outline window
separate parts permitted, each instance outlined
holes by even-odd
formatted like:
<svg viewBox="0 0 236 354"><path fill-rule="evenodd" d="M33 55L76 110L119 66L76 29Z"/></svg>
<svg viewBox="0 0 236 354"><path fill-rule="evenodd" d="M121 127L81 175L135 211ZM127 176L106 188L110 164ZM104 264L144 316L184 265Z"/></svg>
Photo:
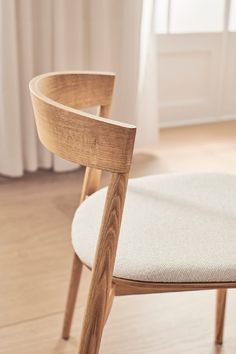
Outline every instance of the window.
<svg viewBox="0 0 236 354"><path fill-rule="evenodd" d="M236 32L236 0L231 0L230 7L229 24L228 30L231 32Z"/></svg>
<svg viewBox="0 0 236 354"><path fill-rule="evenodd" d="M224 18L225 0L157 0L155 28L156 33L164 34L169 33L198 33L221 32L224 28ZM236 30L236 0L232 0L231 7L230 26L230 30Z"/></svg>

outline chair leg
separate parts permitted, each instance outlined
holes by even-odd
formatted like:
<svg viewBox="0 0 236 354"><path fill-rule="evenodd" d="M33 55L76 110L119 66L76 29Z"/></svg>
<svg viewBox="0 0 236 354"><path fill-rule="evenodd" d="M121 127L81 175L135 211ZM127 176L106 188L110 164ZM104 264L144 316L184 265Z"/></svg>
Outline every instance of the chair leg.
<svg viewBox="0 0 236 354"><path fill-rule="evenodd" d="M112 285L112 277L114 266L120 226L128 179L128 173L124 174L113 173L109 186L106 198L105 206L95 255L92 272L92 277L87 305L82 329L79 354L98 354L100 346L102 334L106 319L106 314L108 314L112 303L113 291L111 291Z"/></svg>
<svg viewBox="0 0 236 354"><path fill-rule="evenodd" d="M109 295L109 297L107 303L105 316L104 325L106 324L108 318L111 311L112 305L113 305L113 301L115 296L115 286L114 284L111 288Z"/></svg>
<svg viewBox="0 0 236 354"><path fill-rule="evenodd" d="M90 287L89 297L86 309L80 341L79 354L98 354L99 352L103 330L110 310L111 305L109 295L109 291L107 294L105 287L98 286L97 282L92 280L91 289Z"/></svg>
<svg viewBox="0 0 236 354"><path fill-rule="evenodd" d="M216 309L216 318L215 337L215 343L220 345L223 341L224 322L225 314L225 309L227 293L227 289L219 289L217 290Z"/></svg>
<svg viewBox="0 0 236 354"><path fill-rule="evenodd" d="M81 276L82 268L82 263L76 254L74 254L73 264L72 269L70 282L68 295L67 300L65 313L63 326L62 337L62 338L66 340L69 339L72 320L76 301L79 285Z"/></svg>

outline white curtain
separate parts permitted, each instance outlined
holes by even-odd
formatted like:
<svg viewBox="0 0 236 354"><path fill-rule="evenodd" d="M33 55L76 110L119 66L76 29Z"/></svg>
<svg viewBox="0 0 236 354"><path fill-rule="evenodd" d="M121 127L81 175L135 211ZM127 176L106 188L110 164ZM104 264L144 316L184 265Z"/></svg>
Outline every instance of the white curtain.
<svg viewBox="0 0 236 354"><path fill-rule="evenodd" d="M112 118L137 125L136 149L156 149L158 137L157 76L157 64L156 37L153 31L154 0L0 0L0 101L0 173L10 176L21 176L25 170L34 171L38 168L52 168L56 171L67 170L76 167L57 157L53 156L41 146L37 138L28 88L28 82L33 76L46 72L64 70L89 70L112 71L116 73L117 77L113 105Z"/></svg>

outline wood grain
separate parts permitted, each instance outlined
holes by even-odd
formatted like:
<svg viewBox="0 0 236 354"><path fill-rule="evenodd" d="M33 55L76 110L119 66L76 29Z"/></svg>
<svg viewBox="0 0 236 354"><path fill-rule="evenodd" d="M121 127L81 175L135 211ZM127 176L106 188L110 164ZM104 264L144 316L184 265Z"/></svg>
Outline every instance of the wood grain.
<svg viewBox="0 0 236 354"><path fill-rule="evenodd" d="M86 172L82 190L81 201L85 199L87 195L97 189L100 181L100 170L106 170L112 173L112 179L109 185L101 228L92 273L92 278L80 345L80 354L98 354L102 333L108 306L110 292L112 285L112 276L123 208L128 178L132 158L136 127L87 114L73 107L87 107L97 105L101 106L101 115L109 116L114 79L114 75L93 73L49 73L37 77L30 81L30 90L38 134L41 141L48 150L70 161L84 165L89 168ZM82 265L78 259L74 258L74 263L69 291L63 330L63 338L67 339L69 335L80 277ZM92 171L91 167L97 169Z"/></svg>
<svg viewBox="0 0 236 354"><path fill-rule="evenodd" d="M160 283L148 282L136 281L124 279L113 277L113 283L116 287L116 296L127 295L149 294L153 293L174 292L186 291L218 289L231 288L236 288L236 282L219 282L211 283L213 282L201 283Z"/></svg>
<svg viewBox="0 0 236 354"><path fill-rule="evenodd" d="M110 290L109 297L107 303L107 304L106 310L104 323L105 325L110 314L112 307L115 295L115 287L116 289L115 285L113 285Z"/></svg>
<svg viewBox="0 0 236 354"><path fill-rule="evenodd" d="M136 129L135 127L127 124L114 121L89 114L61 103L60 101L64 103L63 97L64 91L70 84L69 79L64 89L64 80L67 75L56 74L42 75L35 78L30 82L30 87L31 95L39 138L45 147L50 151L69 161L86 166L118 173L125 173L129 171L131 162ZM85 90L86 98L95 95L96 100L87 103L86 106L91 104L110 105L108 98L96 97L96 94L99 90L100 86L95 88L90 85L85 83L86 79L91 82L91 76L95 78L94 82L97 83L97 74L92 74L84 75L79 73L74 75L84 77L83 86L77 86L72 81L72 87L68 89L69 94L73 94L73 98L82 95ZM99 86L103 78L107 83L107 75L100 75ZM59 102L49 98L52 91L51 97L56 98L60 97ZM100 93L105 95L106 91ZM59 95L57 90L61 90ZM97 102L99 98L102 102ZM66 104L69 99L65 99ZM60 85L57 83L62 80ZM76 100L76 105L79 104Z"/></svg>
<svg viewBox="0 0 236 354"><path fill-rule="evenodd" d="M66 303L65 315L63 324L62 337L64 339L69 339L74 310L79 286L80 285L80 281L82 269L82 263L76 254L74 254L74 258L72 270L71 275L71 279L68 292L67 305ZM81 203L90 195L98 190L100 185L101 175L101 170L89 167L86 167L81 193L80 202ZM101 106L99 109L99 116L108 117L110 112L110 103L105 106ZM107 312L107 317L109 314Z"/></svg>
<svg viewBox="0 0 236 354"><path fill-rule="evenodd" d="M126 191L128 179L128 174L113 174L109 185L106 200L100 232L96 249L96 253L92 271L92 277L87 305L81 337L79 354L97 354L99 351L103 328L106 319L106 315L110 292L112 285L112 277L120 227Z"/></svg>
<svg viewBox="0 0 236 354"><path fill-rule="evenodd" d="M111 104L112 100L115 78L115 74L114 73L74 71L74 72L64 71L66 72L56 72L48 73L38 76L33 82L37 81L38 90L43 93L46 97L63 105L78 109L81 109L98 106L108 106Z"/></svg>
<svg viewBox="0 0 236 354"><path fill-rule="evenodd" d="M101 176L102 171L98 169L87 167L86 168L82 189L80 203L82 203L86 198L88 196L92 194L98 190L100 186ZM106 118L108 118L110 114L111 106L109 103L108 105L99 107L99 113L98 111L99 116Z"/></svg>

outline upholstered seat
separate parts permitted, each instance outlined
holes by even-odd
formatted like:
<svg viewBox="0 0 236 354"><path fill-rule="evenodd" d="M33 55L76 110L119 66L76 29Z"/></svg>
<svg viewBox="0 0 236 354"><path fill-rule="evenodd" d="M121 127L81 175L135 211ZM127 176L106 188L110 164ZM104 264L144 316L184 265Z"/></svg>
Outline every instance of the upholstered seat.
<svg viewBox="0 0 236 354"><path fill-rule="evenodd" d="M236 281L236 176L223 174L176 174L172 175L165 175L151 176L129 180L128 190L126 199L114 272L113 276L134 280L160 282L219 282ZM82 261L91 267L94 255L102 214L106 192L106 187L87 198L76 211L72 227L72 238L74 249Z"/></svg>

